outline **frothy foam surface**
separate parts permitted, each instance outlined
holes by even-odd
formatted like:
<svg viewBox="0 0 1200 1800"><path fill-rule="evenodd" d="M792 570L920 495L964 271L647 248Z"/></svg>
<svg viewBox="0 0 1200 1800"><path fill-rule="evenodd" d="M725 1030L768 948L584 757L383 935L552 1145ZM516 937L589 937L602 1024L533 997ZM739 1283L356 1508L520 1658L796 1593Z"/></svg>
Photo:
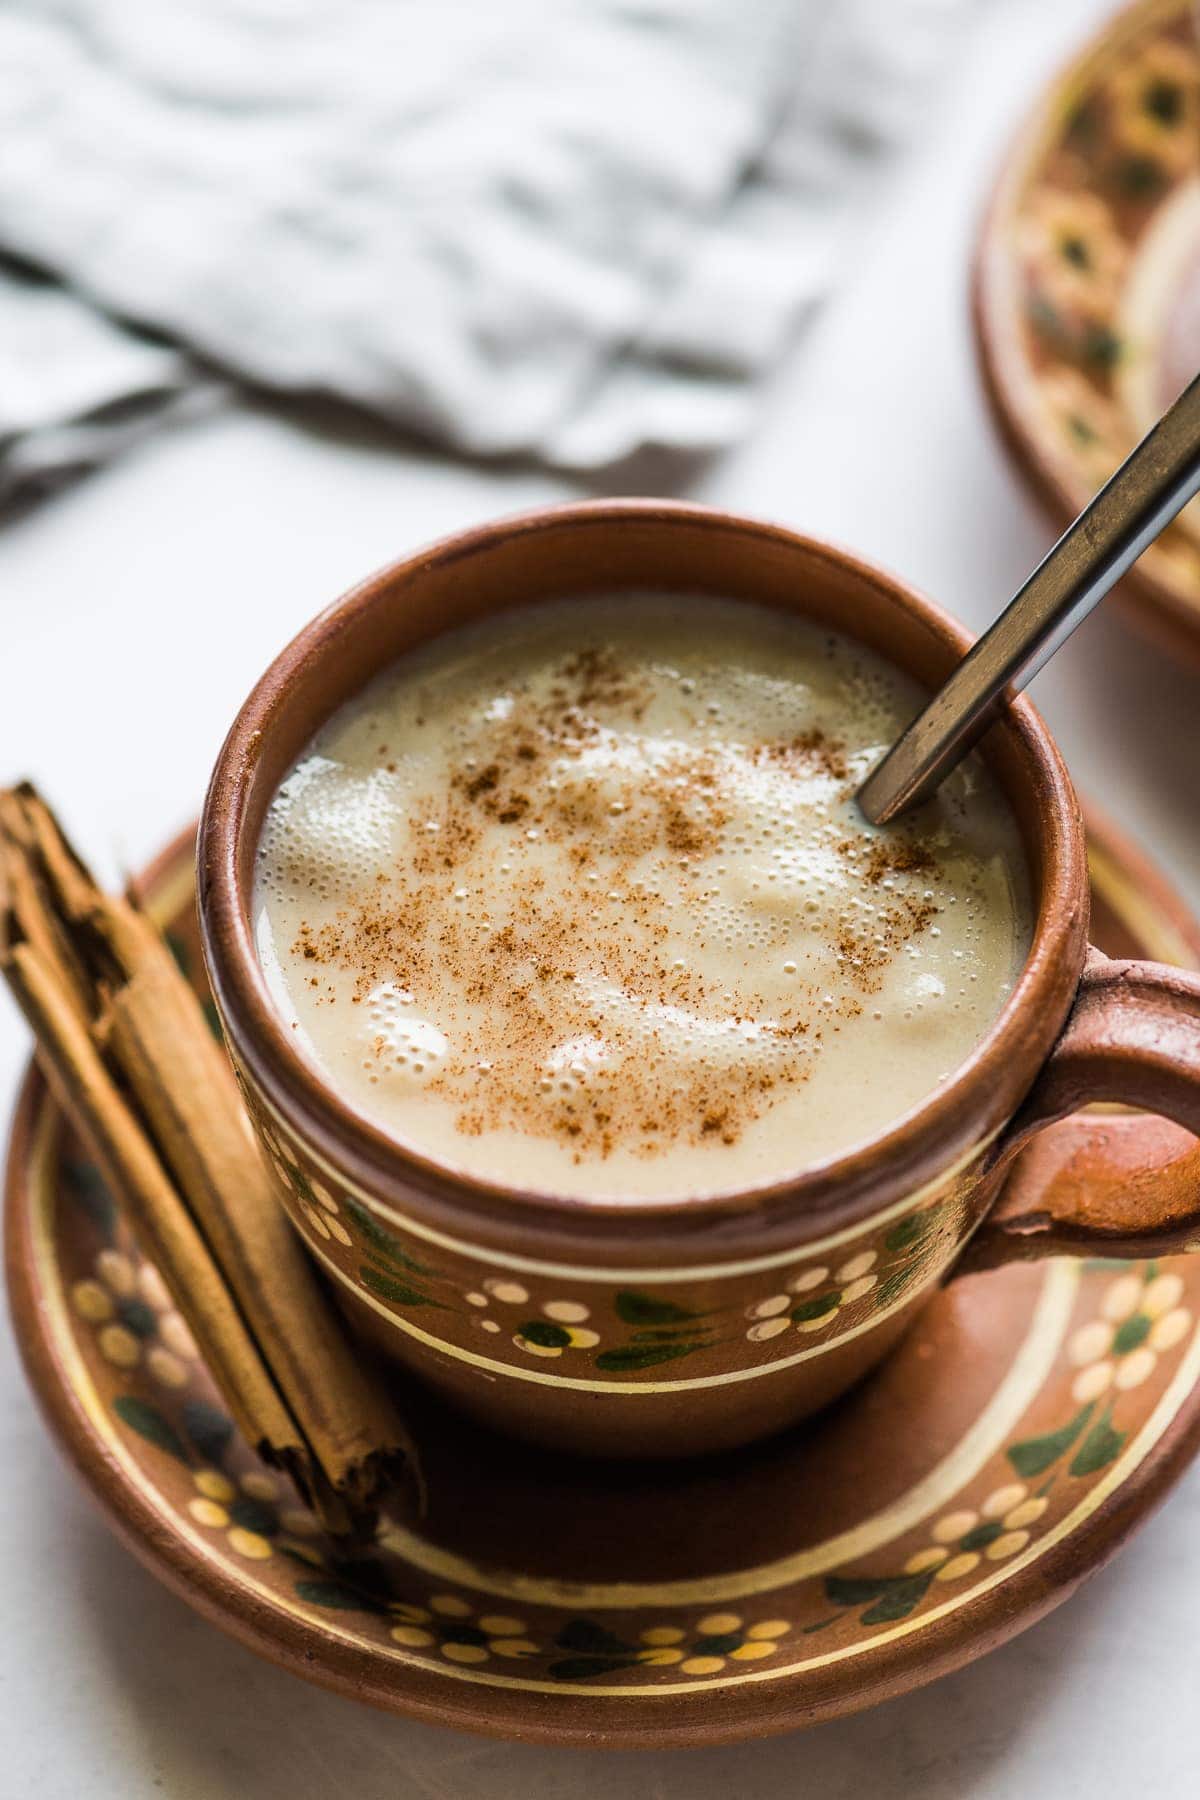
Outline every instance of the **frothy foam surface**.
<svg viewBox="0 0 1200 1800"><path fill-rule="evenodd" d="M320 732L276 794L262 834L255 903L256 944L273 993L301 1048L345 1099L403 1144L499 1183L598 1195L686 1195L771 1180L845 1150L887 1128L953 1072L992 1023L1029 949L1029 901L1016 824L978 757L969 758L917 818L882 830L866 825L852 798L858 782L920 704L920 690L869 651L814 625L745 604L696 597L625 595L533 607L446 637L392 667Z"/></svg>

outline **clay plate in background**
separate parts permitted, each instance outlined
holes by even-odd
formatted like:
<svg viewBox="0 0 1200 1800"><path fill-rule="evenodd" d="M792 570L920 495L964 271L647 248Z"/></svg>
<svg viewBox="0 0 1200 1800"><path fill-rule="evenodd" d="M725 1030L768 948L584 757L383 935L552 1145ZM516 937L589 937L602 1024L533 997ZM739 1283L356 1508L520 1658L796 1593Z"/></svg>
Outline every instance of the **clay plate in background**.
<svg viewBox="0 0 1200 1800"><path fill-rule="evenodd" d="M974 325L988 396L1013 462L1059 528L1069 522L1200 367L1200 43L1192 0L1139 0L1117 16L1040 97L1010 149L982 229L974 267ZM1194 502L1125 579L1119 597L1129 618L1171 650L1200 666L1200 503Z"/></svg>
<svg viewBox="0 0 1200 1800"><path fill-rule="evenodd" d="M413 1420L425 1454L431 1506L420 1528L390 1524L369 1554L339 1554L280 1478L260 1465L238 1439L154 1270L138 1255L116 1206L67 1134L39 1076L31 1071L17 1108L7 1173L7 1276L17 1334L33 1387L53 1432L120 1535L148 1567L206 1616L271 1660L330 1688L398 1713L509 1738L586 1746L695 1745L779 1732L868 1706L977 1658L1061 1602L1148 1516L1200 1444L1200 1257L1175 1257L1143 1266L1063 1260L964 1279L940 1293L887 1365L817 1420L758 1449L694 1464L630 1467L552 1459L417 1407ZM1109 828L1092 822L1094 937L1105 950L1200 965L1200 929L1157 874ZM199 979L190 835L156 862L145 888L188 970ZM521 1293L495 1300L518 1321Z"/></svg>

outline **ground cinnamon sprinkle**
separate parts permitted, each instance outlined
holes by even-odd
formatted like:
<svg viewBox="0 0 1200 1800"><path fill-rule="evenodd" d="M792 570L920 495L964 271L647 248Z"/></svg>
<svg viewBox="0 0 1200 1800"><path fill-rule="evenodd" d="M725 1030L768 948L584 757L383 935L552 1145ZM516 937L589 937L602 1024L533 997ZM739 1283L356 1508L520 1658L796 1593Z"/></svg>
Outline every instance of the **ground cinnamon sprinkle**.
<svg viewBox="0 0 1200 1800"><path fill-rule="evenodd" d="M747 767L820 775L845 788L852 775L845 745L820 729L739 749L740 761L705 743L664 739L633 778L612 753L616 734L644 717L653 695L646 678L607 648L588 648L564 657L539 693L516 688L506 712L475 724L443 788L414 802L402 862L320 924L302 923L291 949L307 963L351 978L353 1002L379 1009L385 987L393 1011L374 1035L364 1067L408 1054L424 1074L424 1090L454 1105L458 1130L472 1138L501 1127L558 1139L576 1160L607 1158L617 1146L651 1157L682 1143L732 1143L786 1091L808 1080L825 1033L857 1014L897 953L935 914L932 902L883 883L931 867L927 854L909 841L830 836L830 850L873 889L869 927L852 910L829 926L827 944L849 986L836 1006L800 975L772 1009L754 989L751 963L732 993L723 977L692 968L672 953L673 917L707 918L715 867L737 814L737 783ZM398 1052L395 1019L437 1017L442 993L458 994L454 1058L417 1046ZM664 1039L661 1021L678 1013L711 1022L712 1048L681 1063ZM738 1049L750 1040L768 1054L769 1067ZM550 855L571 873L546 881ZM607 1001L613 992L636 1004L615 1010Z"/></svg>
<svg viewBox="0 0 1200 1800"><path fill-rule="evenodd" d="M785 742L764 746L759 753L761 757L782 765L810 765L835 781L845 781L850 774L844 745L828 736L824 730L816 727Z"/></svg>
<svg viewBox="0 0 1200 1800"><path fill-rule="evenodd" d="M934 858L926 847L901 838L889 837L878 839L870 844L863 869L864 880L873 885L878 884L887 876L902 873L931 873L935 866Z"/></svg>

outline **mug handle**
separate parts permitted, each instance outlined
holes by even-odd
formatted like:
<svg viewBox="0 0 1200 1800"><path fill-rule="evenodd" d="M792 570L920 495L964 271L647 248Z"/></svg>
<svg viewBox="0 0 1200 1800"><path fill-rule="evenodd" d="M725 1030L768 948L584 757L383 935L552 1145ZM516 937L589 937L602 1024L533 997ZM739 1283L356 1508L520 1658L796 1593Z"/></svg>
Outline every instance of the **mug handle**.
<svg viewBox="0 0 1200 1800"><path fill-rule="evenodd" d="M1200 1016L1200 974L1154 962L1110 960L1092 948L1067 1023L1022 1106L991 1151L990 1170L1013 1166L1007 1182L953 1270L954 1275L1062 1254L1147 1258L1200 1247ZM1098 1101L1146 1111L1079 1113Z"/></svg>

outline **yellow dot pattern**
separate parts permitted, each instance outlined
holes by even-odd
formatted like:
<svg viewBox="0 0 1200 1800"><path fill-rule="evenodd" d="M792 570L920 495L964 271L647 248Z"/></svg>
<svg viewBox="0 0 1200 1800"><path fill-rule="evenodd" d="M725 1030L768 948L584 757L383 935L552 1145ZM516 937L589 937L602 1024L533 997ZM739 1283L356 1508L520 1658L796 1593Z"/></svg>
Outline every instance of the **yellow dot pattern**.
<svg viewBox="0 0 1200 1800"><path fill-rule="evenodd" d="M1194 1325L1182 1278L1170 1270L1147 1279L1141 1271L1122 1274L1106 1286L1096 1317L1074 1329L1065 1344L1073 1396L1080 1405L1104 1399L1105 1410L1150 1378L1161 1356L1185 1341ZM116 1369L142 1368L161 1388L184 1389L199 1351L156 1269L111 1248L96 1257L95 1275L72 1283L68 1294L76 1316L95 1327L99 1351ZM903 1561L903 1574L949 1585L1023 1554L1050 1501L1011 1480L929 1522L929 1541ZM479 1612L459 1594L437 1593L423 1606L393 1603L388 1634L397 1645L439 1655L451 1663L472 1667L494 1658L518 1660L558 1651L530 1634L525 1620L507 1613ZM792 1627L786 1618L748 1620L736 1612L717 1610L685 1626L659 1623L636 1632L627 1660L702 1680L738 1663L755 1663L773 1655ZM236 1485L221 1470L203 1468L192 1473L195 1494L185 1506L195 1524L222 1533L232 1552L249 1561L269 1561L275 1550L269 1535L233 1523L238 1489L254 1500L276 1503L282 1493L278 1479L264 1470L247 1471ZM784 1292L767 1295L744 1307L745 1336L764 1341L790 1327L795 1295L812 1291L830 1279L830 1270L820 1267L796 1271ZM572 1347L592 1347L600 1335L583 1327L590 1308L567 1298L534 1303L545 1317L563 1327ZM834 1271L843 1307L875 1287L875 1252L863 1252ZM527 1304L529 1293L517 1282L495 1278L463 1298L479 1310ZM136 1300L158 1313L157 1340L148 1342L119 1321L119 1302ZM312 1229L350 1244L335 1204L318 1195L320 1211L301 1202ZM282 1514L279 1527L302 1538L320 1535L320 1524L308 1510L293 1506ZM531 1354L558 1356L558 1347L537 1346L518 1336L514 1341ZM319 1569L326 1558L314 1545L293 1546ZM833 1313L800 1326L813 1331L830 1324ZM472 1628L456 1635L456 1621Z"/></svg>
<svg viewBox="0 0 1200 1800"><path fill-rule="evenodd" d="M203 1469L194 1473L193 1482L199 1493L207 1498L224 1503L231 1503L236 1497L236 1489L228 1477L221 1472L214 1469Z"/></svg>

